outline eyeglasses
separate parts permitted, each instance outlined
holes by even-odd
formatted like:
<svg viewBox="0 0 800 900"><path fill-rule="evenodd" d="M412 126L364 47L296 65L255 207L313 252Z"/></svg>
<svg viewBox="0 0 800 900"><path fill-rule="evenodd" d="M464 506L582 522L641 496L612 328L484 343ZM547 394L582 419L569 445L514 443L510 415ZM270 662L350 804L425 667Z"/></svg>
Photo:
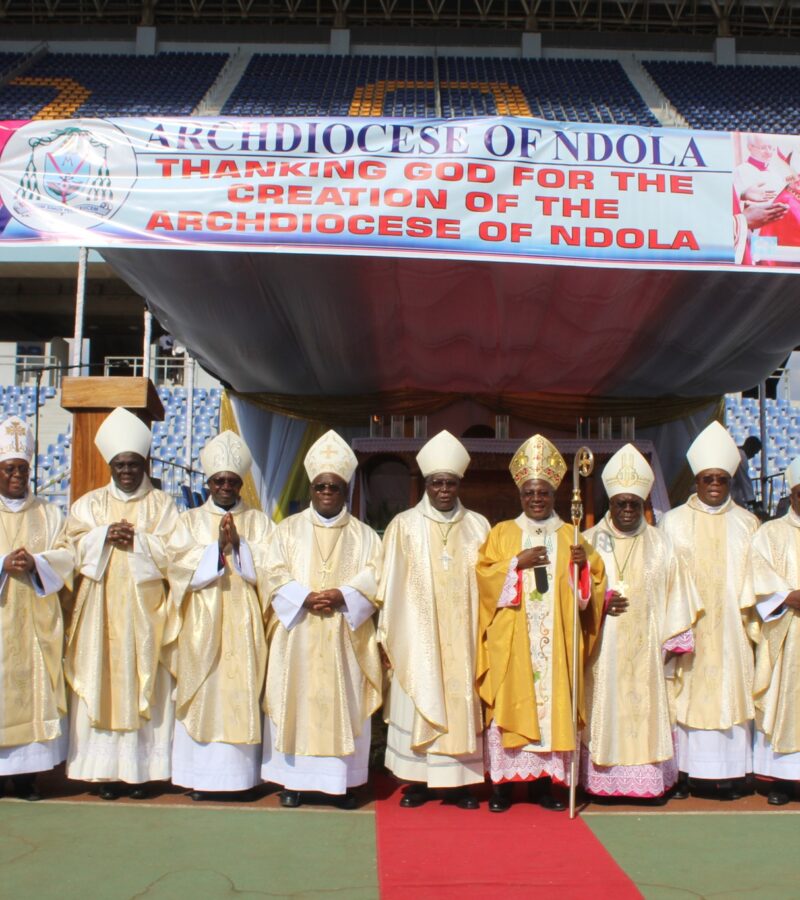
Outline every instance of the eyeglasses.
<svg viewBox="0 0 800 900"><path fill-rule="evenodd" d="M708 474L706 475L700 476L700 481L705 485L709 485L716 483L723 485L729 484L730 480L730 476L722 474Z"/></svg>
<svg viewBox="0 0 800 900"><path fill-rule="evenodd" d="M311 487L314 492L319 494L325 492L338 493L342 492L342 485L331 482L320 483L312 484Z"/></svg>
<svg viewBox="0 0 800 900"><path fill-rule="evenodd" d="M610 501L610 505L618 509L639 509L642 505L642 501L638 500L620 500L616 498Z"/></svg>
<svg viewBox="0 0 800 900"><path fill-rule="evenodd" d="M0 471L8 477L12 477L14 475L25 476L29 475L30 470L28 464L4 466L0 467Z"/></svg>
<svg viewBox="0 0 800 900"><path fill-rule="evenodd" d="M241 484L241 478L234 476L230 477L214 477L208 480L215 487L220 488L226 486L235 488Z"/></svg>
<svg viewBox="0 0 800 900"><path fill-rule="evenodd" d="M432 488L436 491L456 489L459 485L459 481L452 479L435 479L428 482L428 486Z"/></svg>

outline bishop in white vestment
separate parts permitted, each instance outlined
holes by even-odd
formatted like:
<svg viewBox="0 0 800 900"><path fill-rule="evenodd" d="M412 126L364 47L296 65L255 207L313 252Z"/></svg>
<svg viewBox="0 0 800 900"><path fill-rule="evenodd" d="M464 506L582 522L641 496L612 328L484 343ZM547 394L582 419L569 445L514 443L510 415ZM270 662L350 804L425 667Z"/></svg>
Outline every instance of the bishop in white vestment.
<svg viewBox="0 0 800 900"><path fill-rule="evenodd" d="M699 599L685 567L680 567L668 536L646 522L643 508L655 479L647 459L630 443L614 454L605 466L601 477L609 499L609 510L603 520L583 534L603 559L608 580L607 615L586 671L587 726L583 735L584 746L581 761L581 783L590 794L660 800L678 778L664 656L693 652L692 626L701 611Z"/></svg>
<svg viewBox="0 0 800 900"><path fill-rule="evenodd" d="M386 765L399 779L412 782L400 803L407 808L421 805L432 796L430 788L449 788L447 799L466 809L478 808L478 801L465 787L484 780L481 706L476 687L476 663L478 595L475 567L479 548L489 533L489 522L481 515L464 508L458 498L459 485L471 458L462 444L445 430L426 443L416 458L425 482L426 492L419 505L398 515L389 525L384 536L384 568L378 596L381 604L379 638L391 665L391 687L385 710L388 723Z"/></svg>
<svg viewBox="0 0 800 900"><path fill-rule="evenodd" d="M758 613L763 621L756 657L754 689L756 714L753 771L762 778L771 780L768 802L776 807L788 803L800 777L800 456L786 470L786 481L790 489L790 509L784 517L762 524L754 538L752 552L753 577Z"/></svg>
<svg viewBox="0 0 800 900"><path fill-rule="evenodd" d="M89 492L74 503L66 524L64 540L73 551L80 576L76 584L75 606L67 638L65 673L70 689L70 745L66 772L70 778L101 783L100 796L113 800L120 794L120 781L135 785L130 796L145 797L145 782L170 779L174 710L171 675L160 659L167 616L167 542L182 529L176 504L166 493L153 487L145 472L152 432L138 417L119 407L108 416L96 433L95 444L109 465L111 480L107 486Z"/></svg>
<svg viewBox="0 0 800 900"><path fill-rule="evenodd" d="M672 542L681 563L687 567L705 610L694 626L695 652L679 657L675 670L679 768L686 777L716 781L720 798L730 800L742 794L744 777L752 770L752 740L754 655L751 641L757 635L750 563L749 559L751 539L759 524L756 517L735 504L729 496L732 477L739 465L741 456L735 442L721 424L714 421L696 438L686 455L695 477L697 491L685 504L667 512L659 524ZM681 779L677 796L684 796L689 787L685 777Z"/></svg>
<svg viewBox="0 0 800 900"><path fill-rule="evenodd" d="M32 430L17 416L0 423L0 777L13 776L15 794L27 800L37 800L36 773L52 769L67 757L66 695L62 668L63 626L59 590L72 585L73 559L69 550L54 547L64 524L60 509L34 496L29 488L30 464L35 450Z"/></svg>
<svg viewBox="0 0 800 900"><path fill-rule="evenodd" d="M372 713L381 705L382 673L373 618L381 564L381 540L373 530L350 515L346 505L348 486L358 463L351 449L334 431L327 432L311 447L304 462L311 485L311 507L278 523L270 540L266 579L270 603L268 626L269 654L264 705L265 714L262 779L283 785L280 799L284 808L300 806L303 791L318 791L337 796L343 809L357 805L350 789L367 782Z"/></svg>
<svg viewBox="0 0 800 900"><path fill-rule="evenodd" d="M170 546L170 585L180 624L171 658L176 684L176 716L172 766L172 782L192 789L191 798L199 801L216 792L245 791L260 783L262 736L261 707L266 667L265 605L259 591L257 572L264 569L268 536L273 524L263 512L250 508L239 498L244 480L253 458L242 438L227 430L210 441L199 454L211 496L202 507L186 511L181 517L186 529Z"/></svg>

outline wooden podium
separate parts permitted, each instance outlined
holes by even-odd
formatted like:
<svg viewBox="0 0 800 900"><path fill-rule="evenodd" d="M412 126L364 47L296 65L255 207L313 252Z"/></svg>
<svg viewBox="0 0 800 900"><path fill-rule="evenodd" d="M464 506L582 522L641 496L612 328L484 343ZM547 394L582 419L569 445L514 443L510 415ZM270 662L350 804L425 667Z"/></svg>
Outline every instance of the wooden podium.
<svg viewBox="0 0 800 900"><path fill-rule="evenodd" d="M67 377L63 378L61 406L73 414L72 443L71 486L70 496L72 503L87 492L107 484L109 479L109 467L95 446L94 438L98 428L109 414L117 407L124 407L139 417L150 427L154 421L163 421L164 409L155 387L149 379L144 377L92 376L86 377Z"/></svg>

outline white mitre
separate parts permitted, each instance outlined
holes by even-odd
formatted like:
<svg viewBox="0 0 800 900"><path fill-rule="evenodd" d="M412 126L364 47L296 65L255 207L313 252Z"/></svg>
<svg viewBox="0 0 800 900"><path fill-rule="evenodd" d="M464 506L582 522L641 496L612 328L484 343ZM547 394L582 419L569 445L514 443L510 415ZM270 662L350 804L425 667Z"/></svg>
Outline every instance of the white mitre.
<svg viewBox="0 0 800 900"><path fill-rule="evenodd" d="M107 417L98 429L94 439L94 443L107 463L120 453L135 453L146 459L149 454L152 437L151 431L143 421L123 407L118 407Z"/></svg>
<svg viewBox="0 0 800 900"><path fill-rule="evenodd" d="M313 481L317 476L323 473L332 473L342 478L345 482L349 483L357 467L357 458L348 444L335 431L330 430L316 441L309 450L304 460L304 464L309 480Z"/></svg>
<svg viewBox="0 0 800 900"><path fill-rule="evenodd" d="M24 459L30 463L34 454L34 437L33 430L20 417L12 416L0 424L0 462L12 459Z"/></svg>
<svg viewBox="0 0 800 900"><path fill-rule="evenodd" d="M463 444L448 431L444 429L427 442L417 454L416 460L424 478L436 473L450 473L462 479L470 461L470 457Z"/></svg>
<svg viewBox="0 0 800 900"><path fill-rule="evenodd" d="M795 457L785 471L785 478L789 488L791 489L800 483L800 455L799 457Z"/></svg>
<svg viewBox="0 0 800 900"><path fill-rule="evenodd" d="M617 451L607 462L602 473L602 481L609 498L622 494L632 494L646 501L655 479L654 472L644 456L633 444L628 443Z"/></svg>
<svg viewBox="0 0 800 900"><path fill-rule="evenodd" d="M202 467L207 479L220 472L232 472L243 479L252 466L252 456L247 446L240 436L227 429L208 442L200 452L199 456Z"/></svg>
<svg viewBox="0 0 800 900"><path fill-rule="evenodd" d="M692 470L695 475L704 470L711 469L722 469L732 477L738 467L741 459L739 450L730 434L718 421L714 421L699 434L687 451L687 459Z"/></svg>

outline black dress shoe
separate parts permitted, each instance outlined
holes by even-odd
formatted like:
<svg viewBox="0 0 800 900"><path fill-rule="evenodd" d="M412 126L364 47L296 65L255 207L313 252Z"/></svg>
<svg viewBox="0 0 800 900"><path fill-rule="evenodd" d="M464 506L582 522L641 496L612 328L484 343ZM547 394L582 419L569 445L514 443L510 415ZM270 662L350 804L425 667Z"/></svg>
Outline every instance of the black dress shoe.
<svg viewBox="0 0 800 900"><path fill-rule="evenodd" d="M399 804L402 808L416 808L421 806L433 798L433 794L425 783L413 783L406 788Z"/></svg>
<svg viewBox="0 0 800 900"><path fill-rule="evenodd" d="M443 803L447 805L453 805L459 808L469 810L479 809L480 805L477 799L468 788L464 787L446 789Z"/></svg>
<svg viewBox="0 0 800 900"><path fill-rule="evenodd" d="M351 810L356 809L358 805L358 801L355 795L349 791L342 795L336 797L336 806L342 810Z"/></svg>
<svg viewBox="0 0 800 900"><path fill-rule="evenodd" d="M768 795L767 800L769 805L778 806L787 805L790 801L790 795L786 792L779 790L771 790Z"/></svg>
<svg viewBox="0 0 800 900"><path fill-rule="evenodd" d="M557 793L551 788L551 792L546 792L541 795L538 800L539 805L543 808L552 811L564 811L567 807L567 803L561 793Z"/></svg>
<svg viewBox="0 0 800 900"><path fill-rule="evenodd" d="M147 787L143 784L134 786L129 793L130 798L137 800L145 799L147 796Z"/></svg>
<svg viewBox="0 0 800 900"><path fill-rule="evenodd" d="M671 799L682 800L688 799L690 795L690 789L688 776L682 773L679 776L678 780L672 789L670 797Z"/></svg>
<svg viewBox="0 0 800 900"><path fill-rule="evenodd" d="M17 775L13 777L13 793L17 798L32 802L38 801L42 798L36 788L36 773L28 773L21 775Z"/></svg>
<svg viewBox="0 0 800 900"><path fill-rule="evenodd" d="M493 791L488 804L488 807L491 812L505 812L512 806L513 800L513 785L509 783L494 785Z"/></svg>
<svg viewBox="0 0 800 900"><path fill-rule="evenodd" d="M283 790L279 792L279 799L280 805L285 808L298 808L301 804L301 795L300 791L290 790Z"/></svg>
<svg viewBox="0 0 800 900"><path fill-rule="evenodd" d="M723 801L734 801L740 799L745 796L745 791L739 783L738 785L738 780L724 780L717 783L718 798Z"/></svg>
<svg viewBox="0 0 800 900"><path fill-rule="evenodd" d="M115 783L103 783L99 790L99 795L102 800L112 801L118 799L119 795L119 786Z"/></svg>

